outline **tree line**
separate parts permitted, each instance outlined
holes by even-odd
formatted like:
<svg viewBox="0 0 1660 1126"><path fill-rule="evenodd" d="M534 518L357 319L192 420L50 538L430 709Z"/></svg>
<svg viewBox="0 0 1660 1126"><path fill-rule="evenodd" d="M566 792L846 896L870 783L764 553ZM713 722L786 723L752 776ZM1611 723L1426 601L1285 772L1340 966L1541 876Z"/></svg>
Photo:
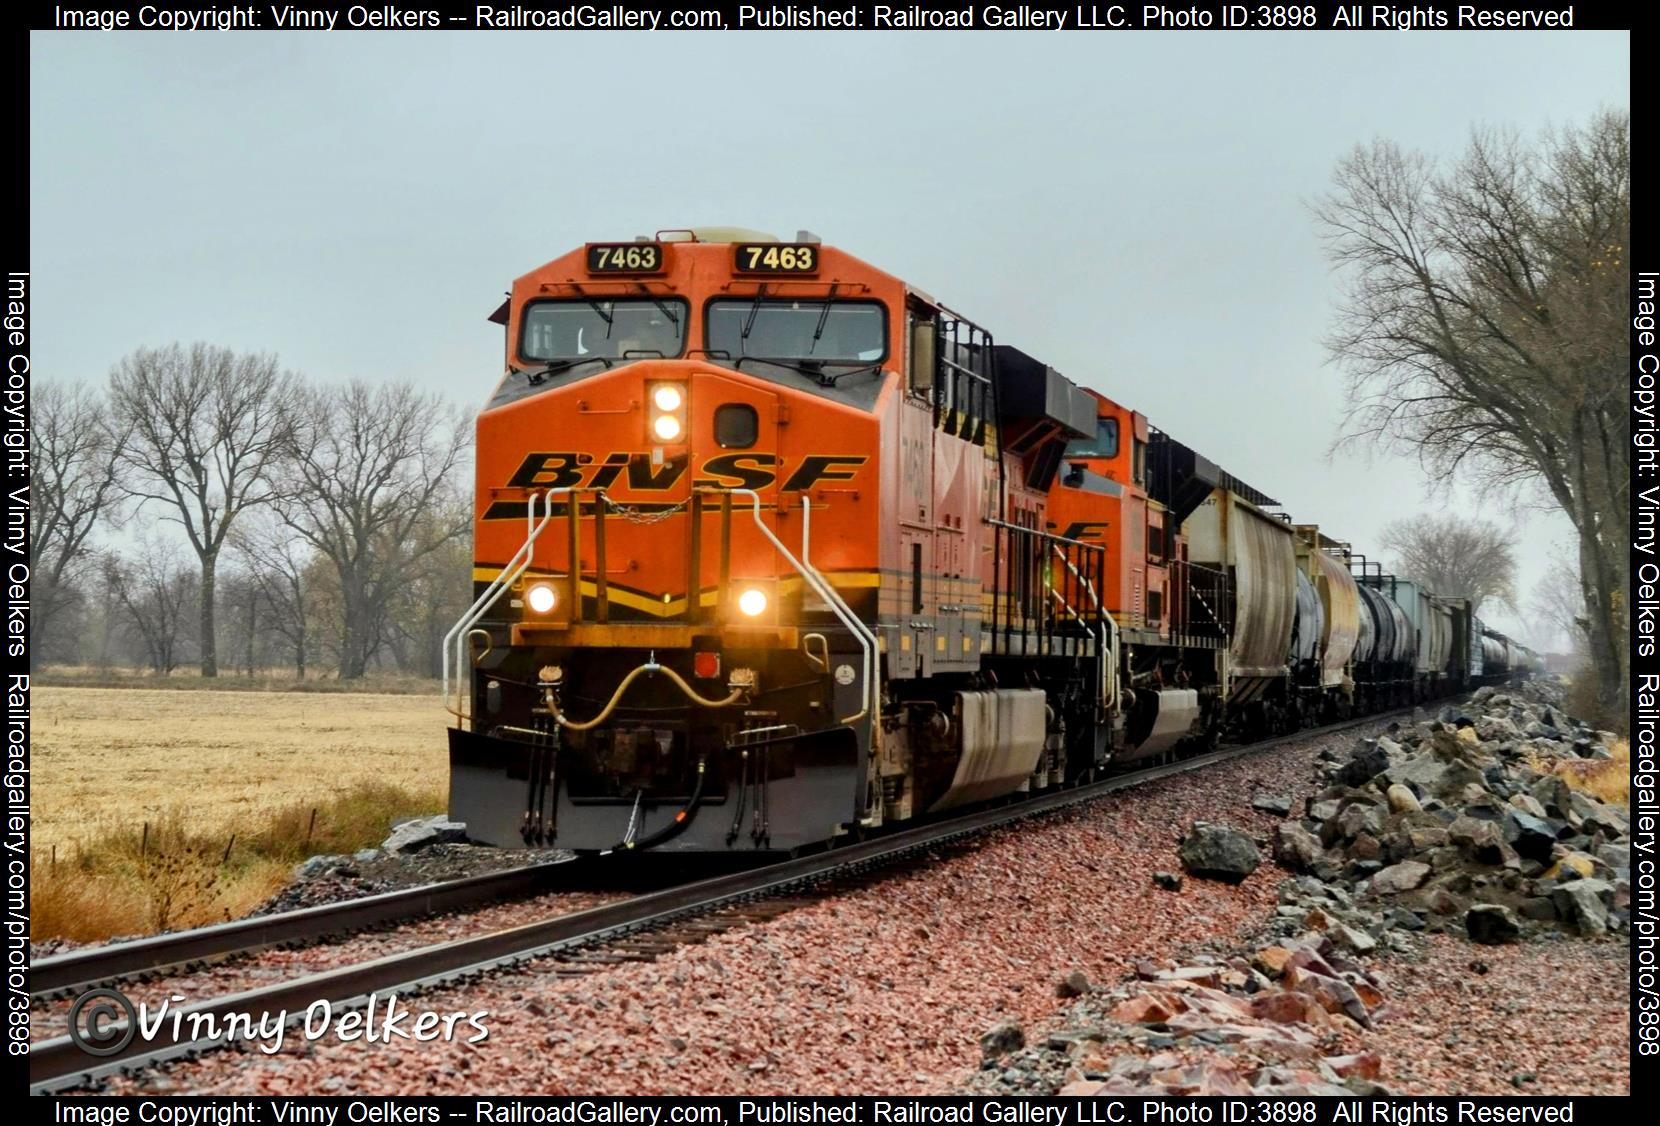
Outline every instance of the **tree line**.
<svg viewBox="0 0 1660 1126"><path fill-rule="evenodd" d="M177 344L134 350L118 362L102 386L36 382L30 406L35 472L31 490L32 647L38 662L144 664L163 675L193 660L203 677L288 665L300 678L327 665L349 680L381 667L436 676L442 634L471 600L471 427L468 412L407 382L316 385L281 367L274 355Z"/></svg>

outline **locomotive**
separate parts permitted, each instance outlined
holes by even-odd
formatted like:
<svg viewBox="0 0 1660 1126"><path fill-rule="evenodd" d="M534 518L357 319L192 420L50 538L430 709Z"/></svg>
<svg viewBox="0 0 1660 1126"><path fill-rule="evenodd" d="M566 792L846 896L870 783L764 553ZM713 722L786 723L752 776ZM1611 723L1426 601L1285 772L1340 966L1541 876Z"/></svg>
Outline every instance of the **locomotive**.
<svg viewBox="0 0 1660 1126"><path fill-rule="evenodd" d="M928 293L804 232L791 241L741 229L694 229L581 247L519 278L491 320L505 327L505 374L477 419L474 603L444 640L453 816L481 843L595 851L790 852L980 803L1087 781L1108 768L1429 698L1521 671L1532 655L1480 624L1467 605L1392 576L1150 423L1148 418L993 336Z"/></svg>

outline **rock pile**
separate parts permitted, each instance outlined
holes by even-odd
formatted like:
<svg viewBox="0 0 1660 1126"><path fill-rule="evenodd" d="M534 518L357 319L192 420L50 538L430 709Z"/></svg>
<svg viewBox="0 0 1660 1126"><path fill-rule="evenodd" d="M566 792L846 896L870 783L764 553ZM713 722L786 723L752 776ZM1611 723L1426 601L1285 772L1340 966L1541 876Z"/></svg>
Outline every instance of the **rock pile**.
<svg viewBox="0 0 1660 1126"><path fill-rule="evenodd" d="M1380 1058L1367 1048L1366 1031L1389 1010L1375 955L1417 952L1416 932L1447 932L1489 945L1537 936L1597 936L1629 930L1630 844L1627 812L1567 785L1568 765L1609 759L1613 737L1566 718L1549 689L1530 686L1523 692L1482 688L1463 704L1423 713L1344 754L1322 752L1322 789L1306 801L1306 816L1276 825L1269 844L1273 859L1292 874L1279 887L1279 905L1253 944L1177 966L1141 963L1134 982L1077 996L1059 1031L1032 1038L1003 1026L983 1041L984 1063L975 1090L1074 1095L1368 1095L1382 1093ZM1189 876L1238 883L1261 860L1251 836L1227 826L1197 821L1182 840L1179 855ZM1261 812L1277 812L1274 798L1251 803ZM1178 877L1160 872L1153 881L1165 887Z"/></svg>
<svg viewBox="0 0 1660 1126"><path fill-rule="evenodd" d="M1377 941L1391 930L1462 931L1479 943L1512 942L1541 927L1594 936L1629 926L1629 821L1625 811L1572 788L1561 777L1561 763L1610 757L1611 733L1591 731L1539 699L1483 687L1465 705L1391 726L1384 736L1363 742L1345 761L1333 752L1325 770L1330 784L1307 802L1306 817L1277 826L1271 848L1279 865L1310 878L1291 885L1300 891L1281 912L1300 927L1309 911L1359 913L1358 923Z"/></svg>
<svg viewBox="0 0 1660 1126"><path fill-rule="evenodd" d="M1304 937L1269 943L1246 955L1198 958L1184 965L1141 963L1135 981L1087 996L1073 1007L1067 1028L1032 1043L1009 1021L992 1028L982 1040L987 1088L1068 1095L1353 1095L1378 1093L1379 1059L1363 1050L1357 1038L1383 1000L1380 978L1357 962L1329 936L1312 933Z"/></svg>

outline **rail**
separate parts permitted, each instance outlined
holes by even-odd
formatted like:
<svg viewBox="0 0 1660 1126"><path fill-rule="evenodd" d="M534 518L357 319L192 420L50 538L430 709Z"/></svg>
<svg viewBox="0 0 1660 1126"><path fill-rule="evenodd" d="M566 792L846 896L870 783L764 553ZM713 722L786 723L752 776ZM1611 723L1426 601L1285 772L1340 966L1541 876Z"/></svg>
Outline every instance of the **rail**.
<svg viewBox="0 0 1660 1126"><path fill-rule="evenodd" d="M594 872L594 862L580 859L537 864L364 897L77 950L36 960L30 965L30 997L40 999L141 974L161 973L201 962L283 945L320 942L328 937L509 899L541 894L584 881Z"/></svg>

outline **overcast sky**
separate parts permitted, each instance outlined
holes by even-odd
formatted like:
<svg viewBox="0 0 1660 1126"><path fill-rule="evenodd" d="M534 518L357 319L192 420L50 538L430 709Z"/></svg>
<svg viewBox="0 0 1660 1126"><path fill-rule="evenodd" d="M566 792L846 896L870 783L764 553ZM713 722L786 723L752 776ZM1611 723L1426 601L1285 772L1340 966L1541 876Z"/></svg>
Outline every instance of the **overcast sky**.
<svg viewBox="0 0 1660 1126"><path fill-rule="evenodd" d="M31 41L30 228L35 307L34 371L44 379L97 380L132 347L193 340L279 353L286 364L318 380L406 378L476 405L499 377L502 330L486 321L511 279L589 240L624 239L661 228L729 223L791 235L801 227L925 289L1014 344L1126 404L1311 521L1372 554L1387 521L1441 505L1412 461L1326 454L1341 425L1342 381L1323 353L1335 289L1305 204L1327 188L1335 161L1356 144L1381 135L1430 152L1456 154L1476 123L1516 125L1529 133L1629 102L1629 37L1622 33L1419 33L804 33L34 34ZM1492 515L1522 525L1522 591L1529 591L1571 529L1561 517L1505 507Z"/></svg>

